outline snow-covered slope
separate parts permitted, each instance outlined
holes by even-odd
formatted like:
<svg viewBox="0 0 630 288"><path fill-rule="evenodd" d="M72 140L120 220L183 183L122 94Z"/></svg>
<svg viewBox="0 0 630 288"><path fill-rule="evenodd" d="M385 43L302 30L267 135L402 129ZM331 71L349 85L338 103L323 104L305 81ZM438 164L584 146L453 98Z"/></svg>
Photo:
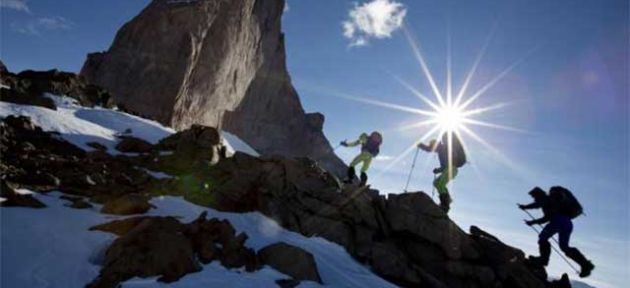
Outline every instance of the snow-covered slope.
<svg viewBox="0 0 630 288"><path fill-rule="evenodd" d="M100 268L98 264L101 253L115 237L108 233L97 231L88 231L89 227L106 222L122 218L98 213L100 206L84 210L73 209L63 206L66 201L59 199L60 193L56 192L44 195L35 193L36 198L49 207L42 209L20 208L0 208L2 231L1 236L1 287L82 287L97 276ZM303 248L314 255L321 276L325 286L340 287L395 287L373 274L368 268L359 264L341 247L321 238L308 238L280 227L273 221L258 213L224 213L192 204L178 197L160 197L151 201L157 208L152 210L148 215L171 216L181 217L180 222L191 222L203 211L208 211L208 216L229 220L238 232L245 232L249 237L245 245L258 250L267 245L281 241ZM238 269L228 270L215 262L203 267L201 272L187 275L177 282L168 284L169 287L226 287L276 287L275 280L290 278L268 267L250 274ZM144 279L135 278L124 283L122 287L144 287L167 286L156 281L156 278ZM316 287L320 285L313 282L303 282L300 287Z"/></svg>
<svg viewBox="0 0 630 288"><path fill-rule="evenodd" d="M98 264L104 250L114 238L112 234L96 231L88 231L89 227L123 217L99 214L100 206L84 210L73 209L63 206L66 201L59 199L61 193L55 192L44 195L35 193L35 197L48 206L43 209L4 207L0 209L1 246L0 251L0 287L82 287L97 276L100 268ZM340 287L394 287L354 260L343 247L318 237L308 238L282 228L275 222L258 213L225 213L192 204L179 197L162 197L151 200L155 207L147 215L167 215L180 217L182 222L192 221L203 211L208 211L208 216L229 220L238 232L245 232L249 237L245 245L257 250L267 245L281 241L300 247L312 253L325 286ZM116 135L130 128L133 135L153 143L175 132L155 122L117 111L100 108L87 108L76 105L71 98L51 96L57 102L58 110L0 102L0 117L11 115L28 115L35 124L46 130L59 132L61 137L86 150L92 149L84 144L93 141L106 145L115 154ZM157 282L155 278L147 279L134 278L124 283L122 287L277 287L274 280L290 278L268 267L252 273L236 269L228 270L215 262L203 267L201 272L187 275L179 281L168 285ZM224 133L224 140L229 149L257 155L253 149L232 134ZM302 282L300 287L315 287L320 285L313 282Z"/></svg>
<svg viewBox="0 0 630 288"><path fill-rule="evenodd" d="M89 142L97 142L105 145L110 153L118 153L114 148L118 140L116 136L124 133L129 130L132 132L128 135L144 139L152 143L156 143L161 139L176 132L171 128L162 126L160 123L122 112L98 107L91 108L78 105L73 98L50 95L46 96L54 100L57 107L57 111L37 106L21 105L5 102L0 102L0 117L5 117L9 115L20 115L29 116L34 124L39 126L46 131L52 131L60 133L61 137L82 148L89 151L94 149L85 144ZM229 152L240 151L254 156L258 156L257 152L239 138L227 132L223 132L223 141Z"/></svg>

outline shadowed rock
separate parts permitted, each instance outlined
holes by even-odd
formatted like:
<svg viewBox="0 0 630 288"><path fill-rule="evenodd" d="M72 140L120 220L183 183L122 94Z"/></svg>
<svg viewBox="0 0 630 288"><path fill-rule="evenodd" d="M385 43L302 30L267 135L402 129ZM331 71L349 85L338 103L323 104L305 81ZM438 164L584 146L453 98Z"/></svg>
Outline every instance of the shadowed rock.
<svg viewBox="0 0 630 288"><path fill-rule="evenodd" d="M314 257L308 252L298 247L293 246L283 242L279 242L265 247L258 252L258 254L264 264L268 265L277 270L292 277L297 280L307 280L322 283Z"/></svg>
<svg viewBox="0 0 630 288"><path fill-rule="evenodd" d="M263 155L284 155L290 157L309 157L318 161L335 173L343 173L345 165L333 152L322 131L324 118L321 114L305 113L287 71L284 38L281 28L281 17L285 2L281 0L204 1L175 3L165 0L153 0L142 12L127 23L118 31L110 48L105 52L89 54L80 74L90 81L107 88L125 108L181 130L196 124L219 127L238 136ZM160 29L155 29L155 23L160 23Z"/></svg>

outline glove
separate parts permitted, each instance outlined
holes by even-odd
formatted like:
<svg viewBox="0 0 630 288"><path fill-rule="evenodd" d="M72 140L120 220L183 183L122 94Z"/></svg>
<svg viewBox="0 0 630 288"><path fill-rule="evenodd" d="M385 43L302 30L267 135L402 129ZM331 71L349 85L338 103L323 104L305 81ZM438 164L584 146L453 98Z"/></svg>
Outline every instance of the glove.
<svg viewBox="0 0 630 288"><path fill-rule="evenodd" d="M342 141L340 143L341 146L348 147L348 145L346 141L346 140Z"/></svg>
<svg viewBox="0 0 630 288"><path fill-rule="evenodd" d="M433 173L436 174L441 173L443 171L442 168L435 168L434 170L433 168Z"/></svg>
<svg viewBox="0 0 630 288"><path fill-rule="evenodd" d="M531 226L535 224L533 220L528 220L530 221L526 220L525 223L526 225Z"/></svg>
<svg viewBox="0 0 630 288"><path fill-rule="evenodd" d="M522 204L517 204L518 208L522 210L525 210L525 206L527 206Z"/></svg>

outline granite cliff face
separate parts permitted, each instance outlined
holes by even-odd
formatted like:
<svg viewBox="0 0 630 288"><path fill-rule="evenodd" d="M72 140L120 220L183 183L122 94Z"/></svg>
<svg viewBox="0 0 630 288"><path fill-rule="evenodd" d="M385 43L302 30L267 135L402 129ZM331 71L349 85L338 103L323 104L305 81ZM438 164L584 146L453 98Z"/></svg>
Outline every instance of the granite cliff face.
<svg viewBox="0 0 630 288"><path fill-rule="evenodd" d="M263 155L278 154L293 157L307 157L317 160L325 167L337 173L343 170L344 165L334 154L322 131L324 116L318 113L305 113L286 68L284 37L281 31L281 18L284 5L284 0L246 0L240 1L214 0L183 1L179 0L154 0L138 15L120 29L108 51L89 54L80 74L87 80L108 89L119 103L127 109L174 127L179 130L189 128L193 123L219 127L240 137Z"/></svg>

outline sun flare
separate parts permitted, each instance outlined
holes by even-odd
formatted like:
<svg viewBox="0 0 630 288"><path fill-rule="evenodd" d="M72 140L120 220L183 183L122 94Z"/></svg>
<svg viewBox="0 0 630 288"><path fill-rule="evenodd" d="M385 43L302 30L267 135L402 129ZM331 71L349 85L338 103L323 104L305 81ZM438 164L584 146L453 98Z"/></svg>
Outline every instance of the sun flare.
<svg viewBox="0 0 630 288"><path fill-rule="evenodd" d="M462 125L464 125L466 118L461 107L457 106L453 104L447 104L437 109L434 119L437 125L441 128L440 130L447 132L454 132L458 133L461 129Z"/></svg>
<svg viewBox="0 0 630 288"><path fill-rule="evenodd" d="M476 91L468 91L478 67L495 32L496 25L486 39L480 52L474 60L471 68L465 76L458 90L454 92L452 83L450 34L447 39L446 82L443 92L438 86L421 52L419 43L412 35L406 27L403 29L415 57L430 87L430 91L433 97L428 97L415 86L392 74L394 78L415 96L426 105L408 106L378 100L338 93L340 97L368 104L418 115L422 118L411 124L399 127L400 130L417 130L424 131L418 139L392 160L377 176L381 175L399 163L410 153L416 149L418 143L433 139L441 139L442 135L457 135L465 149L468 150L467 140L471 139L480 144L493 154L497 159L510 168L517 169L518 167L498 150L475 132L472 127L490 128L516 132L528 132L523 130L495 123L479 120L480 117L492 111L503 108L511 103L501 102L482 107L471 107L477 100L507 75L537 48L532 49L523 57L515 61Z"/></svg>

